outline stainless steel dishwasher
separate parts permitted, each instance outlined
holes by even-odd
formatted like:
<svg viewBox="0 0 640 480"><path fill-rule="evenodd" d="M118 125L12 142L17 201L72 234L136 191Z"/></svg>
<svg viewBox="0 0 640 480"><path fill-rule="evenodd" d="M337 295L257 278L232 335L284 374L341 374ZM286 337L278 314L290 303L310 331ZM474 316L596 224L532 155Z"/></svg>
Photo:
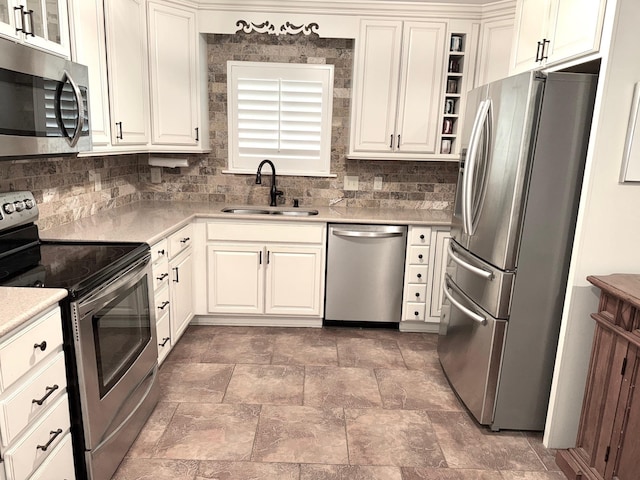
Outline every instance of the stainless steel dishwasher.
<svg viewBox="0 0 640 480"><path fill-rule="evenodd" d="M325 321L384 322L401 322L402 296L407 230L405 226L333 224L329 224L327 246L327 264L325 310Z"/></svg>

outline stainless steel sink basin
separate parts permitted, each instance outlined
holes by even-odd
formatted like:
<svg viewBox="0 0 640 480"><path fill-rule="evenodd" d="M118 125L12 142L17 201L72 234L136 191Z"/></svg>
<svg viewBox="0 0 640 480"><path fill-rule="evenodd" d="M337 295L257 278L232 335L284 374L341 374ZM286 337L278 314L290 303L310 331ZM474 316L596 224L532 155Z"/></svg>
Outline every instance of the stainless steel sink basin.
<svg viewBox="0 0 640 480"><path fill-rule="evenodd" d="M290 207L267 207L263 208L257 207L226 207L221 210L223 213L227 213L251 215L273 215L296 216L312 216L318 214L318 210Z"/></svg>

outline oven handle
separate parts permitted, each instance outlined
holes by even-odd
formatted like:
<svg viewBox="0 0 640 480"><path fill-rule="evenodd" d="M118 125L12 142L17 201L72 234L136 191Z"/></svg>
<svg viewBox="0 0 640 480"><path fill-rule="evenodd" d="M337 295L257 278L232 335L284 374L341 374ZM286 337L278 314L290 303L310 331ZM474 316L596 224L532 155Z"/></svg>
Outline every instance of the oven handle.
<svg viewBox="0 0 640 480"><path fill-rule="evenodd" d="M125 271L120 274L112 281L104 286L98 288L88 295L85 299L78 302L78 312L81 320L89 313L94 310L98 309L114 300L124 291L138 283L144 276L150 273L147 268L150 262L150 254L147 255L132 265Z"/></svg>

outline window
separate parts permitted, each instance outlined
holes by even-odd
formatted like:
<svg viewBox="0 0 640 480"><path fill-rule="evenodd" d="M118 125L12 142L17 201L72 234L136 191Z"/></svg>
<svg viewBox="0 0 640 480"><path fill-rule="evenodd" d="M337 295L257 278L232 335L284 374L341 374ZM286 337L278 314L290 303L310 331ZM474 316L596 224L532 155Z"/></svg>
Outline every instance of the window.
<svg viewBox="0 0 640 480"><path fill-rule="evenodd" d="M333 95L333 65L263 63L229 61L228 66L228 119L229 141L229 171L236 173L255 173L258 165L263 159L271 159L276 166L278 174L309 176L328 176L330 172L332 99Z"/></svg>

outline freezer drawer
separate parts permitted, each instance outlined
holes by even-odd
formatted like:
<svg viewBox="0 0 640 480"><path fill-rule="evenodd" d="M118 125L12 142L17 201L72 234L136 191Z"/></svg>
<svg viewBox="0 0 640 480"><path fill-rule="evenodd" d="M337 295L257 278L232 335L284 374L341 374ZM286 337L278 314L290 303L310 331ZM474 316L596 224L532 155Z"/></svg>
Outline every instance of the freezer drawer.
<svg viewBox="0 0 640 480"><path fill-rule="evenodd" d="M445 277L444 293L446 298L442 310L438 348L439 359L450 384L479 423L487 425L492 424L502 350L506 335L507 321L495 318L478 306L458 288L447 273Z"/></svg>

